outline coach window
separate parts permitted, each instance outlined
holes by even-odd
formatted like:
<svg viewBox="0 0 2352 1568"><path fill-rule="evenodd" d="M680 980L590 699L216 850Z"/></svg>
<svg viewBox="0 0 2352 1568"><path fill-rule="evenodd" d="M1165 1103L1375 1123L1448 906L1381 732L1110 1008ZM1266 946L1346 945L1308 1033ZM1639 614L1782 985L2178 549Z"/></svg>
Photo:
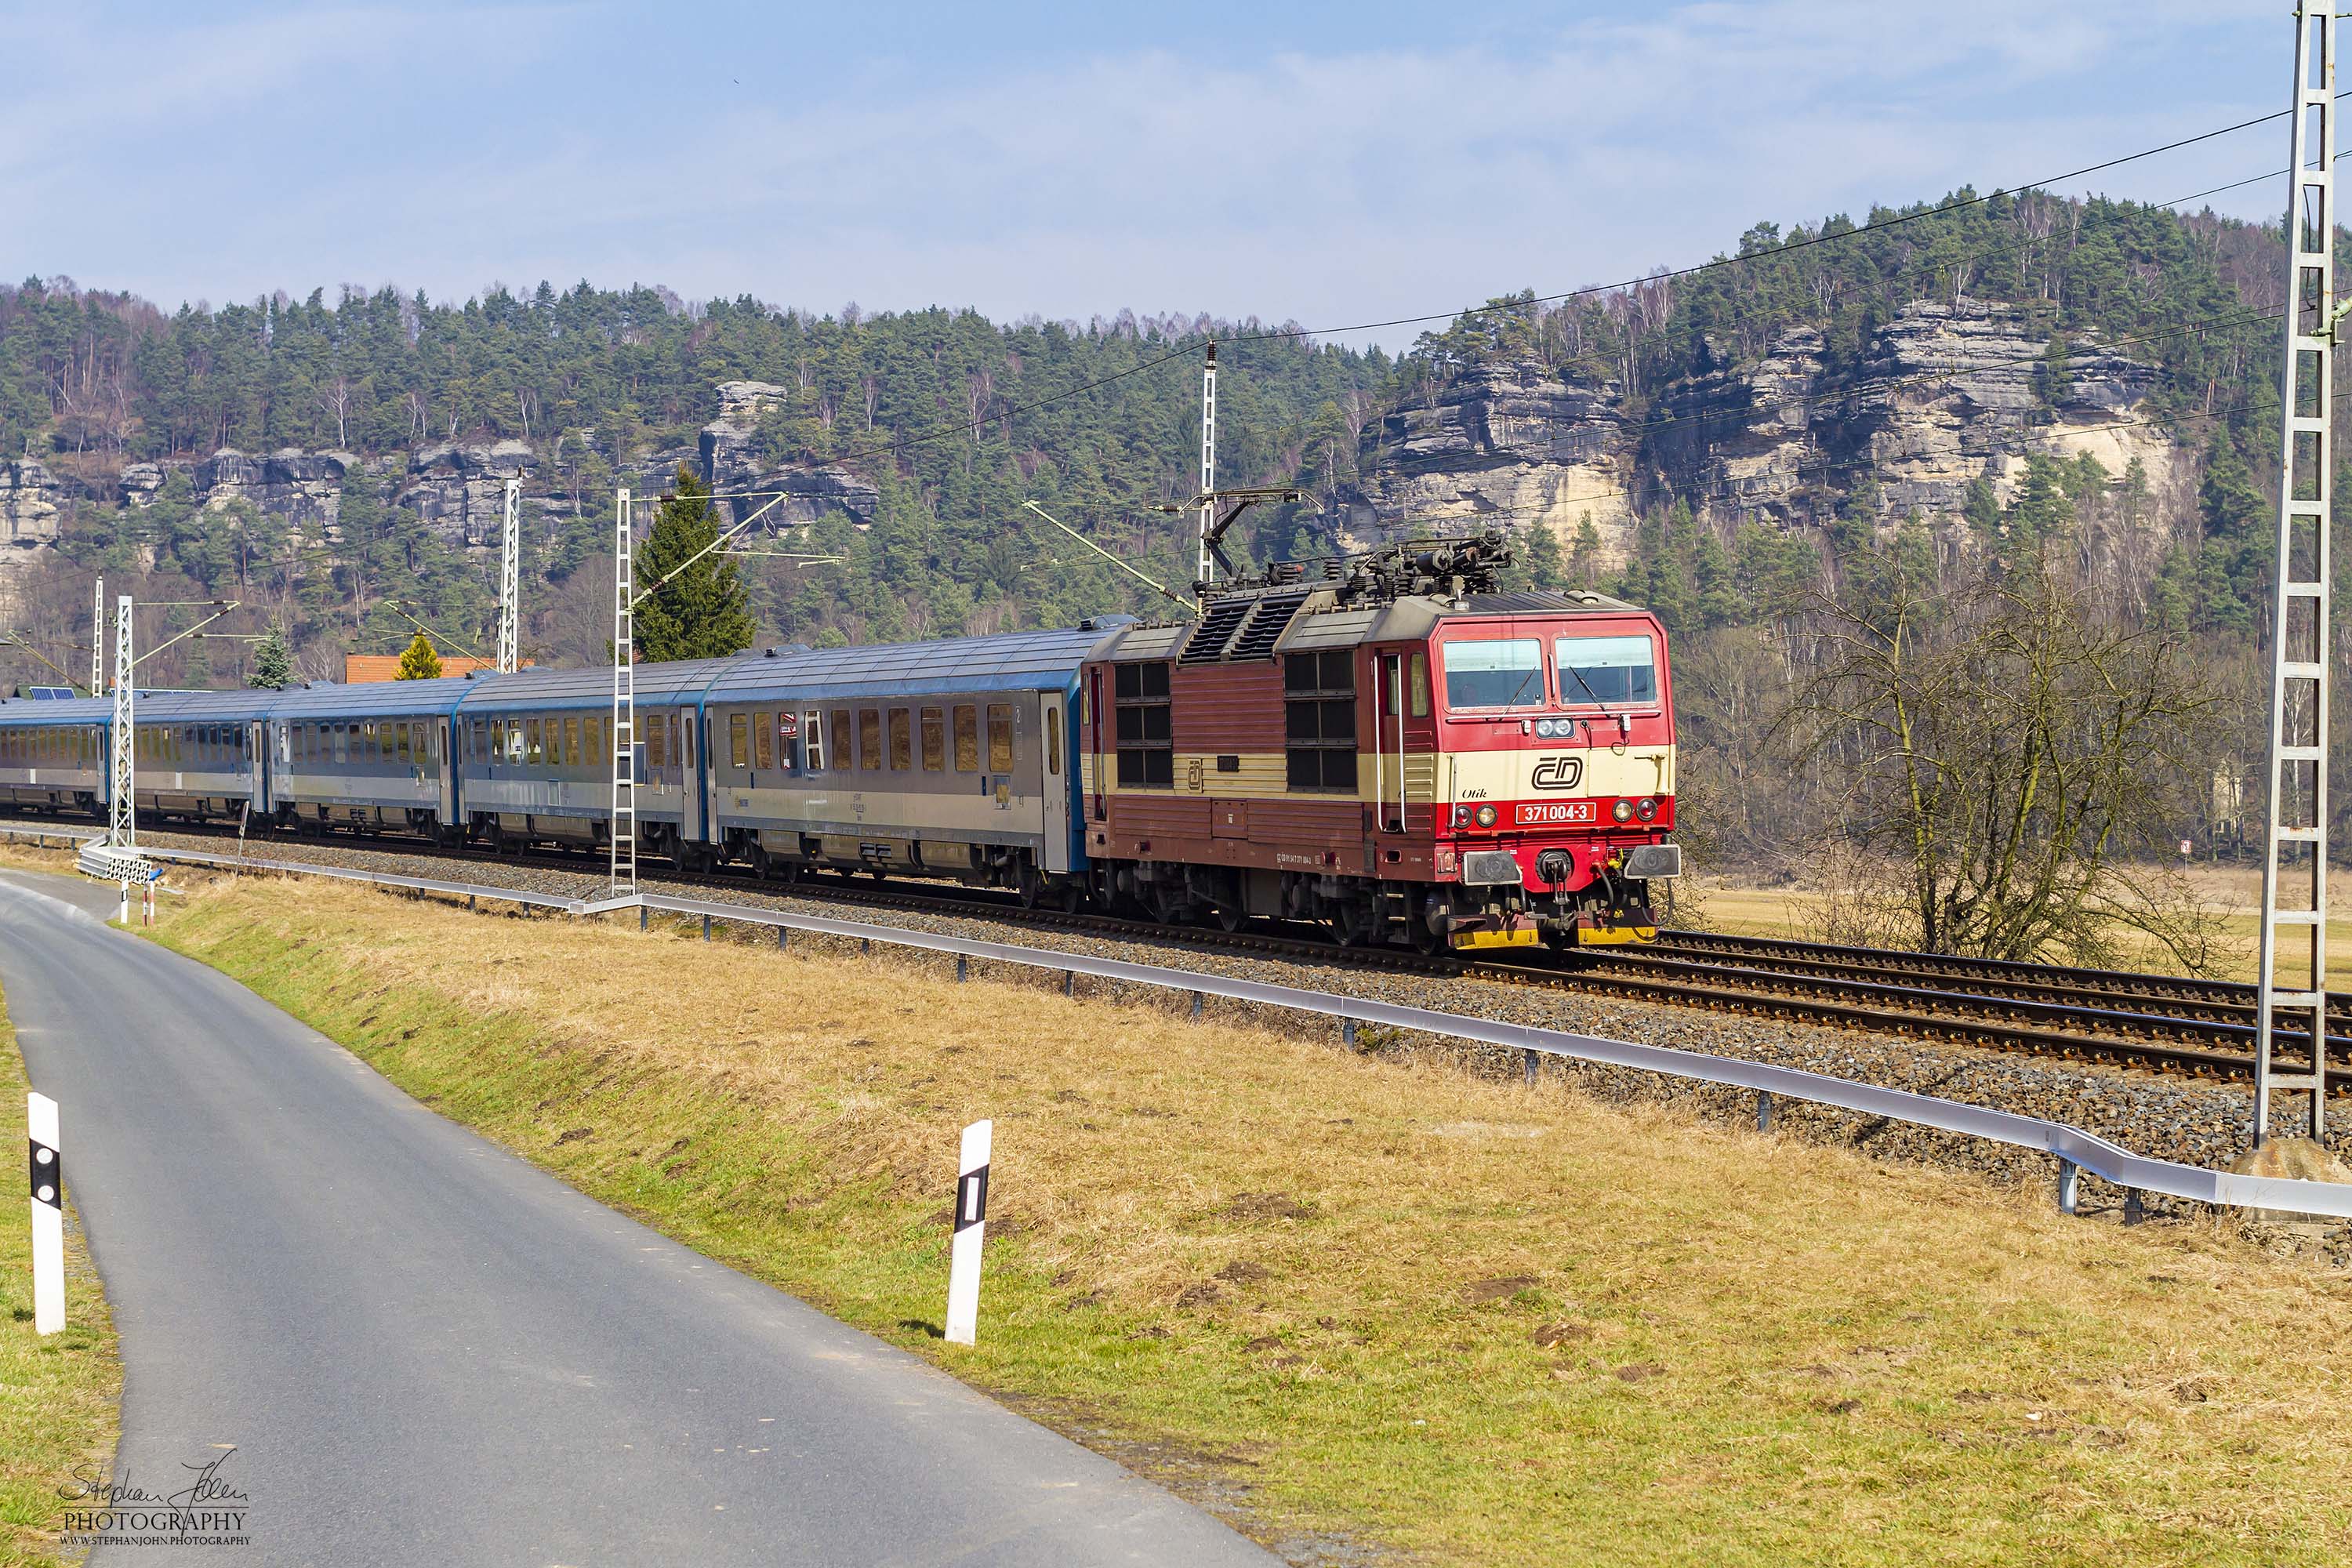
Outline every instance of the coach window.
<svg viewBox="0 0 2352 1568"><path fill-rule="evenodd" d="M945 716L943 709L928 707L920 710L921 756L923 771L935 773L945 771Z"/></svg>
<svg viewBox="0 0 2352 1568"><path fill-rule="evenodd" d="M580 721L576 716L569 716L563 720L563 728L566 766L576 767L582 765L583 759Z"/></svg>
<svg viewBox="0 0 2352 1568"><path fill-rule="evenodd" d="M775 731L771 714L764 711L757 711L751 716L751 722L756 743L755 764L760 770L771 770L774 767Z"/></svg>
<svg viewBox="0 0 2352 1568"><path fill-rule="evenodd" d="M409 731L405 723L397 723L393 726L397 761L403 763L413 763Z"/></svg>
<svg viewBox="0 0 2352 1568"><path fill-rule="evenodd" d="M1010 704L989 704L988 710L990 772L1009 774L1014 767L1014 729L1013 710Z"/></svg>
<svg viewBox="0 0 2352 1568"><path fill-rule="evenodd" d="M883 767L881 710L873 709L859 709L857 712L858 766L861 772L880 772Z"/></svg>
<svg viewBox="0 0 2352 1568"><path fill-rule="evenodd" d="M524 761L530 764L543 764L545 756L541 719L531 716L525 721L525 747Z"/></svg>
<svg viewBox="0 0 2352 1568"><path fill-rule="evenodd" d="M775 736L778 770L789 775L798 775L803 772L802 747L798 729L792 713L779 710L774 717L773 732Z"/></svg>
<svg viewBox="0 0 2352 1568"><path fill-rule="evenodd" d="M978 710L974 705L959 705L953 710L955 760L955 769L961 773L977 773L980 767Z"/></svg>
<svg viewBox="0 0 2352 1568"><path fill-rule="evenodd" d="M658 713L650 716L646 725L645 741L647 768L659 768L667 765L667 716Z"/></svg>
<svg viewBox="0 0 2352 1568"><path fill-rule="evenodd" d="M1062 764L1062 712L1058 703L1050 701L1045 710L1046 754L1046 771L1050 776L1060 776Z"/></svg>
<svg viewBox="0 0 2352 1568"><path fill-rule="evenodd" d="M825 767L825 745L822 712L812 710L803 715L803 727L806 741L808 771L813 773L824 772Z"/></svg>
<svg viewBox="0 0 2352 1568"><path fill-rule="evenodd" d="M889 766L893 772L908 771L912 766L911 710L903 708L895 708L888 710Z"/></svg>
<svg viewBox="0 0 2352 1568"><path fill-rule="evenodd" d="M1449 710L1541 707L1545 700L1541 647L1538 639L1455 640L1444 645L1445 696Z"/></svg>
<svg viewBox="0 0 2352 1568"><path fill-rule="evenodd" d="M751 767L749 730L747 716L738 713L730 716L729 731L730 765L738 770Z"/></svg>
<svg viewBox="0 0 2352 1568"><path fill-rule="evenodd" d="M1117 781L1123 787L1172 787L1172 750L1170 690L1170 666L1167 662L1122 663L1115 667L1115 725L1118 753Z"/></svg>
<svg viewBox="0 0 2352 1568"><path fill-rule="evenodd" d="M853 738L853 719L850 710L837 708L828 711L829 739L833 767L838 771L853 771L856 765Z"/></svg>
<svg viewBox="0 0 2352 1568"><path fill-rule="evenodd" d="M1356 710L1352 650L1286 655L1285 673L1286 785L1293 790L1353 792L1357 786Z"/></svg>
<svg viewBox="0 0 2352 1568"><path fill-rule="evenodd" d="M590 715L582 720L582 732L584 764L594 767L610 759L604 735L604 721L601 716Z"/></svg>

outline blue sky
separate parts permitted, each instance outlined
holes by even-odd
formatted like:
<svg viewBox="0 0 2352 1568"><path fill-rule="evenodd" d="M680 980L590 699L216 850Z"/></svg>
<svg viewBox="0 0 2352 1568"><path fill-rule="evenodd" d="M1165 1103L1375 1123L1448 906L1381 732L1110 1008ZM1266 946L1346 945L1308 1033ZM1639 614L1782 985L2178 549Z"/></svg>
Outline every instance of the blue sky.
<svg viewBox="0 0 2352 1568"><path fill-rule="evenodd" d="M0 104L0 269L136 290L164 304L390 283L459 299L491 284L659 282L691 299L741 294L822 310L971 305L999 318L1177 310L1330 326L1448 310L1524 286L1545 293L1705 258L1748 226L2040 178L2268 111L2285 101L2291 35L2283 5L2148 0L2126 9L1984 0L1959 6L1811 0L1687 5L20 5L0 0L14 63ZM2086 181L2115 195L2163 200L2285 165L2284 121ZM2284 203L2283 180L2214 200L2247 216ZM1402 344L1406 328L1353 336Z"/></svg>

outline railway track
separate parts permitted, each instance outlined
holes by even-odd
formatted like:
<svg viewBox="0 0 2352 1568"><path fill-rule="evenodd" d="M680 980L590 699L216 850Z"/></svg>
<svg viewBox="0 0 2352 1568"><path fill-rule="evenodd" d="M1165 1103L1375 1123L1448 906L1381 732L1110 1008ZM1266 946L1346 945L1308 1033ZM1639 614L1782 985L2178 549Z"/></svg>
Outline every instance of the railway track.
<svg viewBox="0 0 2352 1568"><path fill-rule="evenodd" d="M1305 927L1247 926L1238 931L1172 927L1118 914L1023 907L1015 898L917 883L885 883L828 873L780 883L740 870L657 873L663 883L995 921L1082 935L1418 975L1531 986L1878 1032L1916 1039L2012 1050L2207 1079L2251 1078L2254 988L2241 983L1960 958L1680 930L1664 931L1656 948L1591 952L1567 968L1516 958L1427 955L1402 949L1339 947ZM577 876L594 876L602 861L582 853L446 850L404 836L338 837L282 841L360 854L404 854ZM2347 1068L2335 1091L2352 1094L2352 996L2330 995L2328 1061ZM2307 1070L2307 1045L2279 1034L2283 1070ZM206 837L235 837L227 827L175 826L168 831ZM263 854L276 838L248 840Z"/></svg>

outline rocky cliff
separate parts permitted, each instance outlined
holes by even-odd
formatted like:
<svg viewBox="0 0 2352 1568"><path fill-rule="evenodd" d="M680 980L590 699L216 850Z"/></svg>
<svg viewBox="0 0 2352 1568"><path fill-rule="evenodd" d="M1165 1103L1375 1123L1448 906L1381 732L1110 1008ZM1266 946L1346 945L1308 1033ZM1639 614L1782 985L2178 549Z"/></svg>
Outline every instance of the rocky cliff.
<svg viewBox="0 0 2352 1568"><path fill-rule="evenodd" d="M829 515L845 515L857 525L870 525L879 510L879 496L871 483L839 465L782 467L763 463L758 453L757 430L761 418L788 396L788 388L766 382L733 381L718 385L720 406L718 417L700 431L699 454L702 470L719 490L740 493L730 505L735 518L743 519L772 500L777 504L762 517L762 526L771 531L805 526Z"/></svg>
<svg viewBox="0 0 2352 1568"><path fill-rule="evenodd" d="M1704 344L1694 374L1666 387L1636 416L1615 384L1569 382L1538 363L1495 363L1462 374L1428 404L1403 408L1366 428L1360 450L1360 484L1347 499L1343 542L1353 547L1402 534L1482 527L1494 521L1553 529L1570 547L1580 517L1591 515L1607 563L1623 559L1635 510L1681 499L1718 517L1793 527L1826 521L1866 474L1876 481L1882 521L1891 526L1916 508L1931 518L1958 512L1974 480L1986 479L2004 504L2012 498L2029 453L2091 453L2116 477L2139 459L2159 505L2185 506L2195 458L2158 427L2132 418L2158 381L2159 370L2088 338L2073 341L2060 378L2046 368L2047 340L2016 309L1965 300L1911 304L1879 331L1853 363L1829 365L1820 332L1805 326L1784 332L1759 360L1741 365L1713 342Z"/></svg>

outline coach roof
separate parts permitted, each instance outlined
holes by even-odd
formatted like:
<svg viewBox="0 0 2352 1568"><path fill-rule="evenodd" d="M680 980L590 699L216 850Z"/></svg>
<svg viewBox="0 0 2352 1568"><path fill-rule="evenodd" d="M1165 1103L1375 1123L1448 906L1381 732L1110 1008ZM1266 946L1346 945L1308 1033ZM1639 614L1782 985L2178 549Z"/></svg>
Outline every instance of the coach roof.
<svg viewBox="0 0 2352 1568"><path fill-rule="evenodd" d="M817 700L1013 690L1064 690L1075 681L1078 666L1106 636L1096 629L1055 629L912 643L876 645L746 656L731 663L710 686L712 700L743 701L770 697Z"/></svg>

